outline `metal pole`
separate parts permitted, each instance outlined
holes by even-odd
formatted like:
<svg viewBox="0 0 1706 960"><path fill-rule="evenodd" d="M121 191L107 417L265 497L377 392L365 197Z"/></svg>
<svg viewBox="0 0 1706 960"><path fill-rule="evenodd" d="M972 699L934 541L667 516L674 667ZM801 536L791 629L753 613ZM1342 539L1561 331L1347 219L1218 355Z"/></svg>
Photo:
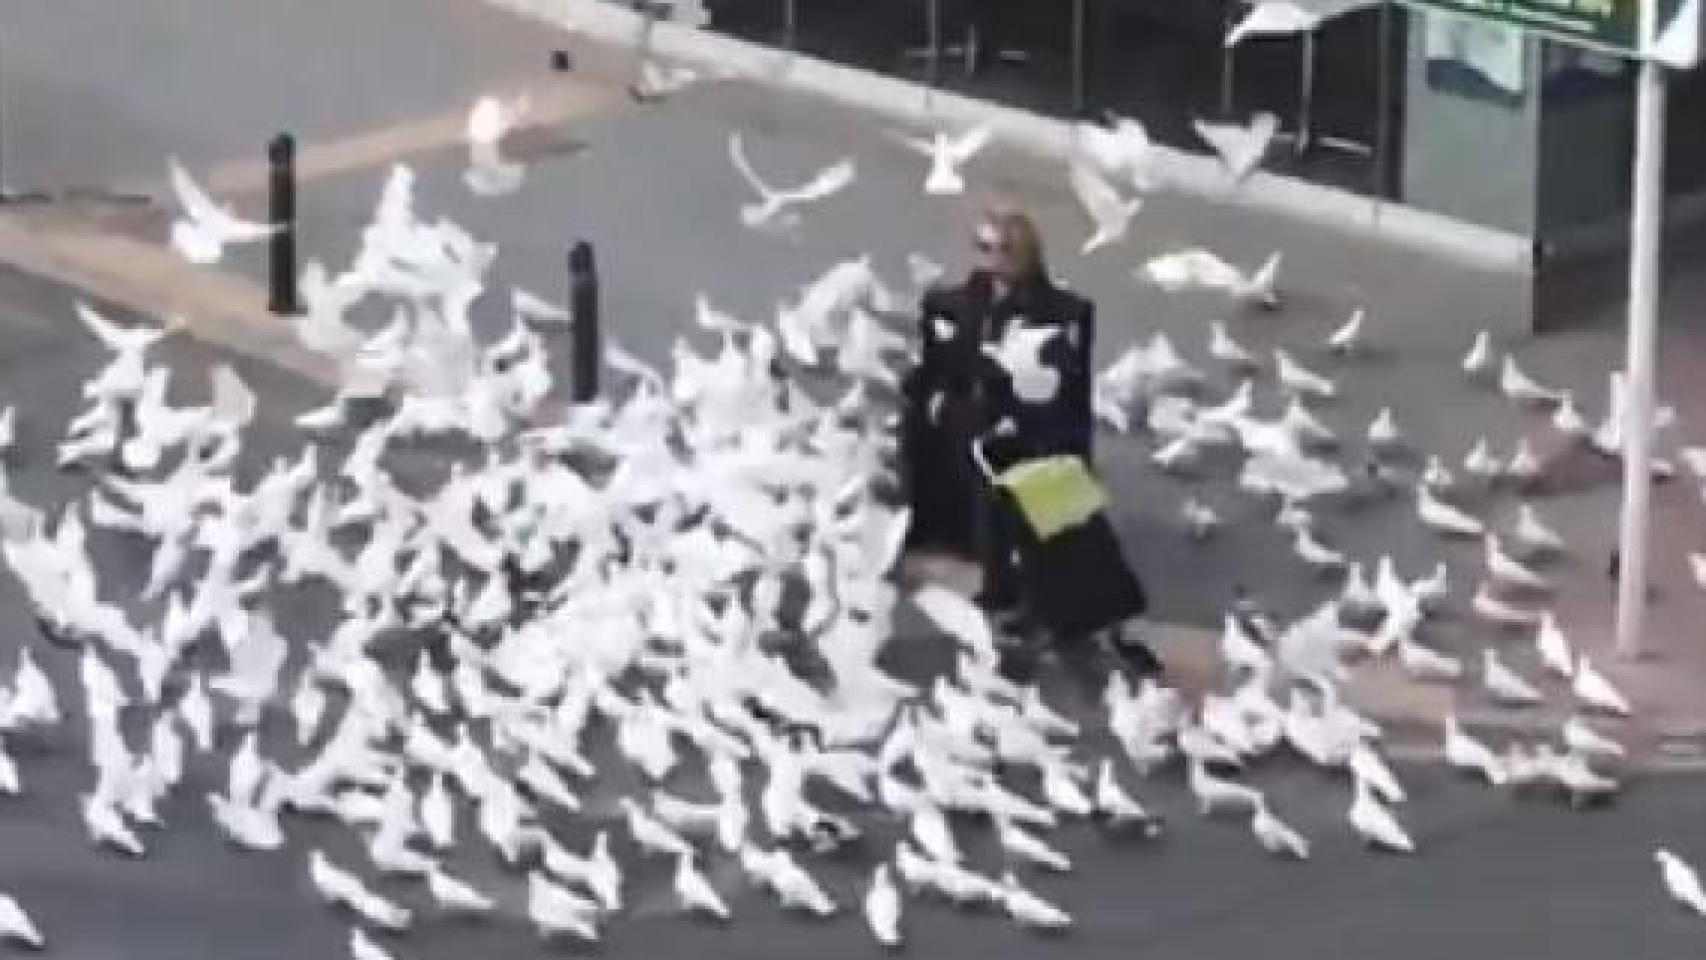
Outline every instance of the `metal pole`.
<svg viewBox="0 0 1706 960"><path fill-rule="evenodd" d="M7 199L8 191L6 185L4 150L4 93L5 89L4 76L4 60L3 51L0 51L0 204Z"/></svg>
<svg viewBox="0 0 1706 960"><path fill-rule="evenodd" d="M1663 169L1665 130L1665 69L1659 62L1645 58L1640 64L1637 85L1626 370L1621 407L1621 429L1624 495L1620 521L1620 573L1616 627L1617 652L1626 657L1639 656L1642 650L1647 578L1646 574L1652 463L1651 440L1654 400L1654 358L1656 346L1664 186ZM1651 36L1650 12L1643 12L1643 35Z"/></svg>
<svg viewBox="0 0 1706 960"><path fill-rule="evenodd" d="M1390 199L1393 194L1389 163L1391 127L1391 50L1393 38L1392 3L1382 3L1379 10L1376 92L1376 109L1373 154L1374 195L1379 199Z"/></svg>
<svg viewBox="0 0 1706 960"><path fill-rule="evenodd" d="M1303 33L1300 50L1301 70L1296 139L1293 152L1300 157L1309 150L1313 138L1314 104L1316 75L1317 31L1311 30Z"/></svg>
<svg viewBox="0 0 1706 960"><path fill-rule="evenodd" d="M927 0L928 60L927 82L932 89L940 86L940 65L944 52L942 48L942 24L940 0Z"/></svg>
<svg viewBox="0 0 1706 960"><path fill-rule="evenodd" d="M1223 42L1221 50L1220 101L1220 113L1223 120L1231 117L1234 101L1234 91L1236 79L1235 68L1236 47L1227 47ZM1236 22L1237 0L1224 0L1224 9L1222 36L1228 35Z"/></svg>
<svg viewBox="0 0 1706 960"><path fill-rule="evenodd" d="M1083 116L1086 108L1085 99L1086 89L1086 0L1073 0L1072 9L1072 62L1073 66L1072 83L1072 100L1071 109L1075 118Z"/></svg>
<svg viewBox="0 0 1706 960"><path fill-rule="evenodd" d="M593 248L591 244L583 240L575 243L568 255L569 304L572 321L571 332L571 403L583 404L595 401L599 393L598 382L602 359L600 321L599 286Z"/></svg>
<svg viewBox="0 0 1706 960"><path fill-rule="evenodd" d="M304 312L299 301L296 268L296 191L294 161L295 145L293 137L287 133L281 133L268 143L269 176L269 220L276 227L269 242L269 310L276 315L295 315Z"/></svg>

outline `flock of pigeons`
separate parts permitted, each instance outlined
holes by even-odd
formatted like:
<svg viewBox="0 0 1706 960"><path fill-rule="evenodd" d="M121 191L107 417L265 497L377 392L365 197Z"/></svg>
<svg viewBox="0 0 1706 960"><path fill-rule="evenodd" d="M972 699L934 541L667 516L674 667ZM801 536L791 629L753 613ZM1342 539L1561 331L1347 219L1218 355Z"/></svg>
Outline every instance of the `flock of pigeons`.
<svg viewBox="0 0 1706 960"><path fill-rule="evenodd" d="M1399 813L1407 792L1380 754L1381 729L1343 698L1348 657L1394 655L1417 681L1457 683L1471 671L1416 636L1451 589L1443 568L1411 581L1383 558L1371 574L1318 539L1308 506L1369 484L1412 487L1419 521L1443 536L1482 539L1487 569L1472 609L1496 626L1533 631L1540 663L1565 679L1579 707L1552 742L1494 750L1448 719L1444 757L1497 787L1547 789L1584 802L1618 789L1594 764L1623 753L1588 717L1629 714L1630 705L1532 598L1550 588L1537 563L1567 547L1526 504L1514 529L1493 532L1451 499L1466 483L1524 486L1542 466L1525 445L1503 458L1480 446L1457 472L1436 456L1412 479L1377 457L1356 477L1326 456L1336 440L1309 412L1336 387L1283 349L1258 358L1213 323L1208 354L1246 375L1228 397L1207 401L1205 378L1160 334L1114 361L1095 380L1096 415L1116 431L1146 431L1161 469L1186 473L1212 447L1239 451L1241 488L1271 500L1303 563L1344 574L1341 595L1283 629L1245 606L1226 616L1219 682L1194 703L1161 683L1110 676L1096 716L1073 720L998 672L997 635L976 605L938 585L902 591L891 578L910 518L883 494L894 451L884 404L911 341L890 327L908 306L862 258L834 265L767 324L742 322L699 298L695 324L718 344L708 357L678 339L667 376L611 345L612 397L538 422L554 390L544 331L570 321L564 309L516 288L511 329L483 345L469 320L496 248L416 210L414 174L395 167L349 269L306 268L296 334L343 374L331 402L296 419L305 445L244 485L237 469L259 402L232 368L212 367L207 405L174 407L155 347L172 328L123 327L80 305L81 320L110 353L57 451L58 464L91 471L92 492L49 514L0 491L5 560L32 600L42 636L76 652L93 779L79 804L92 843L140 858L192 756L225 764L224 788L204 796L212 823L244 851L284 850L290 817L331 818L360 837L365 865L307 850L304 870L321 897L349 918L355 960L390 956L376 932L402 932L427 916L494 913L511 890L481 890L451 867L456 852L484 846L513 870L525 919L541 936L593 941L636 895L624 875L641 858L666 861L681 911L729 920L715 859L793 912L829 918L843 906L810 865L886 818L901 836L854 897L875 940L900 946L907 903L929 896L1049 931L1071 926L1071 915L1036 890L1035 873L1072 869L1046 832L1075 819L1146 838L1163 828L1126 784L1178 767L1202 814L1235 817L1270 854L1307 859L1311 845L1240 772L1280 752L1347 774L1349 828L1374 848L1414 851ZM1140 125L1124 120L1085 128L1071 174L1097 227L1088 251L1117 242L1151 179ZM1570 396L1537 383L1481 336L1462 365L1521 405L1547 405L1562 436L1618 455L1617 385L1602 425L1587 424ZM1256 306L1277 306L1278 256L1248 274L1200 248L1150 260L1138 278L1166 289L1211 288ZM173 163L183 212L171 241L197 263L270 233L216 203ZM797 189L775 189L756 173L737 133L729 155L757 197L739 210L748 228L789 232L810 205L854 180L846 160ZM526 105L487 98L472 113L467 188L483 196L520 188L526 169L500 152L504 132ZM900 604L916 606L957 648L952 671L916 682L892 675L881 658ZM59 692L26 646L0 696L0 730L17 739L69 722ZM286 637L271 604L292 590L330 591L339 619L324 638ZM427 438L457 438L476 447L427 492L388 455ZM90 557L91 530L150 544L147 575L115 586ZM987 132L915 143L933 159L925 190L952 194ZM1043 339L1022 327L992 351L1037 400L1059 386L1037 360ZM1521 707L1542 695L1489 647L1479 679L1496 701ZM1706 894L1685 862L1659 850L1664 883L1705 916ZM46 941L17 901L0 893L0 935L38 946ZM1238 180L1260 160L1261 146L1205 130ZM1253 381L1270 372L1290 403L1272 418L1253 410ZM987 823L1003 855L997 867L973 863L961 842ZM1357 312L1326 343L1347 359L1362 350L1366 320ZM1394 413L1383 409L1367 433L1377 451L1404 445ZM1192 536L1211 535L1215 513L1193 499L1182 520ZM261 730L289 729L301 756L263 750ZM0 750L0 791L24 790L27 774ZM423 887L430 908L403 906L381 883ZM596 823L590 844L570 850L564 824ZM615 763L643 786L609 799ZM406 637L412 660L400 668L379 653ZM931 283L941 269L914 255L914 282ZM160 614L144 616L109 599L129 594ZM386 324L357 322L373 306Z"/></svg>

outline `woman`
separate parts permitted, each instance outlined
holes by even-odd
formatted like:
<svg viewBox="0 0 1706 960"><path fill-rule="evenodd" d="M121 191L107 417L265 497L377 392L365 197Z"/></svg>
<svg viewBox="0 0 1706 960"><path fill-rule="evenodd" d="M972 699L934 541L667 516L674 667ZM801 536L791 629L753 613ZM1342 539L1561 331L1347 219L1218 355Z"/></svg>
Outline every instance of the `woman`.
<svg viewBox="0 0 1706 960"><path fill-rule="evenodd" d="M907 399L903 442L914 511L913 547L940 549L986 562L984 603L994 609L1010 609L1017 601L1010 554L1010 533L971 454L972 443L988 436L990 457L1001 464L1066 452L1090 460L1092 431L1089 361L1094 333L1092 303L1055 285L1049 278L1038 231L1027 215L1007 208L986 213L975 233L976 266L960 285L930 289L922 299L921 361L902 385ZM1015 396L1010 375L986 351L1018 324L1061 328L1042 350L1041 361L1061 375L1058 390L1045 402L1025 403Z"/></svg>
<svg viewBox="0 0 1706 960"><path fill-rule="evenodd" d="M977 265L960 285L932 290L923 297L921 362L903 384L907 400L903 441L913 508L914 546L942 548L979 561L985 574L979 604L994 614L1017 612L1020 599L1016 557L1018 517L1000 499L972 455L973 444L983 439L985 456L996 471L1021 461L1066 454L1092 462L1091 364L1095 311L1091 302L1051 282L1039 233L1028 215L1007 208L986 213L975 234ZM1052 395L1027 401L1016 394L1011 374L989 353L1012 329L1020 326L1058 329L1040 350L1040 361L1060 377ZM1105 678L1106 648L1085 638L1062 638L1059 651L1099 681ZM1142 675L1157 672L1160 665L1142 644L1129 644L1116 651ZM1029 672L1028 653L1016 649L1006 658L1014 672Z"/></svg>

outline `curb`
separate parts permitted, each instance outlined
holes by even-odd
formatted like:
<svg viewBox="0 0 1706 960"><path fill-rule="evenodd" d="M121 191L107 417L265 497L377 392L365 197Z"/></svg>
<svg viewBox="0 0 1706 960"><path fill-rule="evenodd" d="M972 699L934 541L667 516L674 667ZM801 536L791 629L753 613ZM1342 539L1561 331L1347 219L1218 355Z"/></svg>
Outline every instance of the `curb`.
<svg viewBox="0 0 1706 960"><path fill-rule="evenodd" d="M661 21L652 32L652 48L663 55L786 86L860 108L905 118L931 116L966 126L988 124L1008 140L1049 160L1066 160L1074 135L1069 122L768 46ZM1334 188L1257 170L1236 192L1228 189L1217 161L1156 144L1158 179L1184 194L1281 215L1346 232L1362 232L1480 269L1528 274L1534 269L1532 244L1527 237L1482 227L1400 203L1373 199ZM639 14L604 0L484 0L488 5L606 43L630 45L639 31Z"/></svg>

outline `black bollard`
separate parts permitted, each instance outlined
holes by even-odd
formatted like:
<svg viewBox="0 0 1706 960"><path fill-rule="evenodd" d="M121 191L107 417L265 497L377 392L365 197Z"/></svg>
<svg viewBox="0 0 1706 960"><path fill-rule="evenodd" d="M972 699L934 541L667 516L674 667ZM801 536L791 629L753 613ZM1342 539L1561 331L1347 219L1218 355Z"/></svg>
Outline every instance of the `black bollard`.
<svg viewBox="0 0 1706 960"><path fill-rule="evenodd" d="M585 240L576 242L568 254L569 296L568 301L572 319L571 334L571 403L581 404L593 402L599 395L598 379L602 360L599 303L599 287L593 247Z"/></svg>
<svg viewBox="0 0 1706 960"><path fill-rule="evenodd" d="M269 310L276 315L295 315L303 312L298 296L295 241L296 227L295 143L291 134L283 133L271 140L268 145L269 177L269 220L276 228L269 243Z"/></svg>

